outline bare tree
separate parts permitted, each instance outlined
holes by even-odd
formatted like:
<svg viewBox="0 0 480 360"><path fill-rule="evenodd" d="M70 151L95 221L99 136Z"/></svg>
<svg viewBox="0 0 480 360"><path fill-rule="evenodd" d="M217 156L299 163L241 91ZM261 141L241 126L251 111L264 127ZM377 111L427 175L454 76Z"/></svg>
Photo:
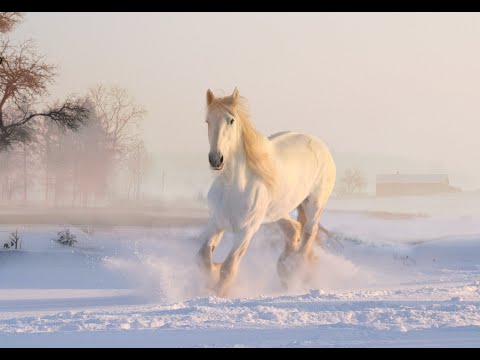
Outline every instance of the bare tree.
<svg viewBox="0 0 480 360"><path fill-rule="evenodd" d="M57 206L66 204L69 184L71 183L72 173L71 165L76 163L72 161L71 150L72 148L70 134L62 131L51 122L43 121L43 127L36 137L40 136L44 137L38 140L41 145L42 157L44 159L45 175L45 200Z"/></svg>
<svg viewBox="0 0 480 360"><path fill-rule="evenodd" d="M128 186L127 195L129 199L131 194L133 199L140 200L140 193L141 185L148 170L151 165L152 161L151 157L146 150L143 140L139 140L128 156L127 162L128 180Z"/></svg>
<svg viewBox="0 0 480 360"><path fill-rule="evenodd" d="M11 201L20 190L21 182L20 178L21 174L19 165L21 157L19 151L6 151L0 153L0 197L2 200Z"/></svg>
<svg viewBox="0 0 480 360"><path fill-rule="evenodd" d="M77 196L83 206L93 202L97 203L100 200L104 199L107 192L108 161L110 160L105 145L105 133L98 118L95 115L92 102L88 102L87 107L91 109L88 124L77 132L71 133L72 143L72 159L71 163L73 168L73 195L72 204L76 204Z"/></svg>
<svg viewBox="0 0 480 360"><path fill-rule="evenodd" d="M31 39L17 45L13 44L7 38L0 38L0 56L2 60L0 67L0 151L10 147L16 143L28 142L31 138L31 131L30 122L41 117L49 119L64 129L77 130L85 121L88 116L88 109L84 106L85 100L69 98L61 103L58 102L42 110L37 109L39 104L43 103L42 98L48 94L48 86L53 82L55 75L55 66L47 63L44 56L38 54L34 43Z"/></svg>
<svg viewBox="0 0 480 360"><path fill-rule="evenodd" d="M44 121L40 121L35 123L35 141L38 148L38 152L37 153L39 158L38 161L41 167L45 172L45 176L43 181L44 185L45 195L44 199L47 203L51 196L50 193L51 193L52 163L52 143L55 137L52 133L52 124L48 122Z"/></svg>
<svg viewBox="0 0 480 360"><path fill-rule="evenodd" d="M136 103L133 97L129 94L127 90L116 86L107 87L99 85L94 88L90 89L88 96L92 102L106 134L106 144L107 148L116 159L124 159L130 151L136 147L141 134L141 123L146 113L145 109Z"/></svg>
<svg viewBox="0 0 480 360"><path fill-rule="evenodd" d="M338 183L337 190L337 194L340 196L350 195L356 193L360 193L364 191L367 184L366 178L359 169L347 168L343 175Z"/></svg>
<svg viewBox="0 0 480 360"><path fill-rule="evenodd" d="M0 33L5 33L11 31L18 23L22 21L23 17L23 14L19 12L0 12Z"/></svg>

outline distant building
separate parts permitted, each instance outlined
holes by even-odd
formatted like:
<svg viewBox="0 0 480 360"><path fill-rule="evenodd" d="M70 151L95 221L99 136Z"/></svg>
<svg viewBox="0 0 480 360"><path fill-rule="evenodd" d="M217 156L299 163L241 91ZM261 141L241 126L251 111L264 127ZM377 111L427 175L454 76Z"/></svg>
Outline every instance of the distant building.
<svg viewBox="0 0 480 360"><path fill-rule="evenodd" d="M449 182L448 175L444 174L384 174L376 176L376 196L394 196L417 195L427 195L460 191L460 189L450 186Z"/></svg>

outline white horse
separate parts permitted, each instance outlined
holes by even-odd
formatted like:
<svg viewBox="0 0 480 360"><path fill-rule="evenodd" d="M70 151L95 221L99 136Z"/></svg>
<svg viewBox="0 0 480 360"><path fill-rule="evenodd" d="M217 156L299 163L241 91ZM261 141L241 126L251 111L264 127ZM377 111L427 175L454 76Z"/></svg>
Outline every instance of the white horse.
<svg viewBox="0 0 480 360"><path fill-rule="evenodd" d="M208 198L210 218L202 237L204 242L198 254L198 260L209 276L210 284L218 296L225 296L238 270L240 261L246 250L252 237L262 224L277 222L287 237L286 246L277 262L277 271L285 287L292 269L291 263L298 264L299 259L311 263L315 258L313 246L319 227L319 219L332 192L336 177L336 169L334 161L326 145L313 136L294 132L280 132L267 138L254 129L248 115L244 99L236 88L231 96L215 97L211 90L207 90L207 111L206 118L210 148L209 157L210 167L218 174L209 191ZM212 254L222 238L224 231L233 231L234 235L233 247L223 263L213 263ZM293 209L298 209L298 217L295 221L289 214ZM296 262L289 261L295 253Z"/></svg>

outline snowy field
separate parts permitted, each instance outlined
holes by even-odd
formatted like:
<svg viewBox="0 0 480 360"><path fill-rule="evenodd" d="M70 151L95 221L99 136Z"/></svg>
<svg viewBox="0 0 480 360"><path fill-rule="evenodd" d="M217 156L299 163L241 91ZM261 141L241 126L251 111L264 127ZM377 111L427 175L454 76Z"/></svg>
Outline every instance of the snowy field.
<svg viewBox="0 0 480 360"><path fill-rule="evenodd" d="M23 236L22 251L0 249L0 347L92 347L364 347L368 346L399 347L480 347L480 217L475 213L457 215L441 213L430 216L387 218L360 212L329 211L325 213L321 223L338 237L343 245L325 239L323 248L317 247L320 261L308 280L301 280L287 292L281 289L275 270L276 261L283 245L283 238L276 226L264 226L253 240L241 264L239 276L229 298L216 298L203 288L193 258L200 245L197 239L202 228L197 225L147 228L135 227L98 227L87 233L86 228L70 227L79 242L71 248L52 241L62 225L19 225L19 231ZM231 245L231 237L227 235L214 255L216 262L223 258ZM8 235L18 225L0 225L0 244L4 243Z"/></svg>

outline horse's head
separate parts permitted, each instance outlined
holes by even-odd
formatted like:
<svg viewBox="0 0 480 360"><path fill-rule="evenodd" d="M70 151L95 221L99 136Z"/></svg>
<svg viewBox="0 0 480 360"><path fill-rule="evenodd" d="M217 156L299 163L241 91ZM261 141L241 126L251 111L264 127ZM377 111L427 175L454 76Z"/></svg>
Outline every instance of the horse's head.
<svg viewBox="0 0 480 360"><path fill-rule="evenodd" d="M208 134L210 149L208 158L211 168L218 171L222 170L226 162L231 158L240 142L241 133L239 125L239 117L236 108L236 103L239 97L239 93L236 87L231 96L222 97L215 97L210 88L207 92L207 110L206 121L208 125Z"/></svg>

